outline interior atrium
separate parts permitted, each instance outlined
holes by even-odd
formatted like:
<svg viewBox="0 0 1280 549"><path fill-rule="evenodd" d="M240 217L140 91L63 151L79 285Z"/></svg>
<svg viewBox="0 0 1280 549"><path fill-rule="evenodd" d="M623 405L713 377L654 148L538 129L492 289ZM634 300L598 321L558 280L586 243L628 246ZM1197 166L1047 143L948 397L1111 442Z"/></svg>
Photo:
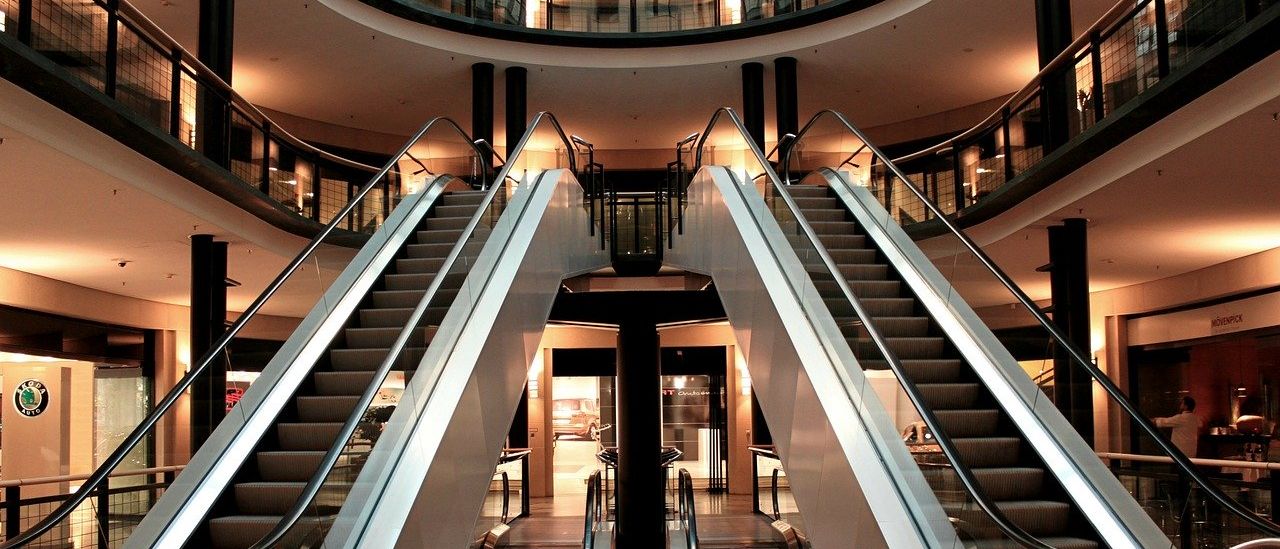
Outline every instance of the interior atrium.
<svg viewBox="0 0 1280 549"><path fill-rule="evenodd" d="M1280 0L284 0L0 0L0 548L354 547L658 549L847 548L1280 548Z"/></svg>

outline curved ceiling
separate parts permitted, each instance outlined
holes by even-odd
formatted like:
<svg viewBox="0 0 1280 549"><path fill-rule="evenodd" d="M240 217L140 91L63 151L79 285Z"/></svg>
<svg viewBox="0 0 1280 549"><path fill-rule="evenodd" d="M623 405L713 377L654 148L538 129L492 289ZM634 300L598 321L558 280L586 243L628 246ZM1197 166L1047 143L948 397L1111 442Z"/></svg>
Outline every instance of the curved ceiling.
<svg viewBox="0 0 1280 549"><path fill-rule="evenodd" d="M590 138L602 149L668 149L676 139L701 128L715 107L741 104L740 62L750 59L770 64L776 54L790 54L799 59L801 117L826 107L844 111L858 125L868 127L917 118L1001 96L1023 86L1036 72L1033 2L1000 0L891 0L831 22L756 38L723 43L636 50L596 50L558 46L541 46L466 36L395 18L404 33L432 33L430 43L420 34L413 40L364 26L328 5L356 4L356 0L243 0L236 5L234 87L251 101L272 109L325 122L405 136L430 116L445 115L461 121L470 120L470 64L483 60L497 64L496 138L503 145L502 70L512 64L504 59L529 59L529 112L554 111L571 131ZM137 0L137 6L194 52L198 0ZM1077 29L1083 29L1110 6L1109 0L1075 0L1072 13ZM556 61L594 53L616 57L584 67ZM772 119L772 74L766 70L766 119ZM358 4L387 18L392 16ZM886 21L886 13L901 15Z"/></svg>

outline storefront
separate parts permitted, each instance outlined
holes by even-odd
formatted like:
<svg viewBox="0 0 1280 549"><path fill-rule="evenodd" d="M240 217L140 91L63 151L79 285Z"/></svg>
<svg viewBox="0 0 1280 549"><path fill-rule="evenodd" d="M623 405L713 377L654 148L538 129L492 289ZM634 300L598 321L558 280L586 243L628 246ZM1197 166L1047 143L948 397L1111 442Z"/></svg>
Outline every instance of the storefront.
<svg viewBox="0 0 1280 549"><path fill-rule="evenodd" d="M1129 390L1143 413L1149 417L1166 417L1176 414L1182 397L1191 396L1197 404L1195 412L1203 421L1197 457L1240 459L1255 461L1280 461L1280 445L1273 444L1280 418L1280 292L1269 292L1191 308L1178 309L1128 319L1128 366ZM1141 451L1150 452L1154 449L1141 447Z"/></svg>

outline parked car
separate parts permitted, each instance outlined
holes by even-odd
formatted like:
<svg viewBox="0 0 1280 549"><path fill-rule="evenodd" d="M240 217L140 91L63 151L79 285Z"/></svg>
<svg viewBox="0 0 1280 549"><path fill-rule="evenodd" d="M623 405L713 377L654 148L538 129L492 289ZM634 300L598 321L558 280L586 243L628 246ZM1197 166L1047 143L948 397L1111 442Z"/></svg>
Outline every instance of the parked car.
<svg viewBox="0 0 1280 549"><path fill-rule="evenodd" d="M553 413L552 417L554 437L558 438L563 435L575 436L592 440L598 440L600 428L600 417L597 399L572 398L570 399L555 399L553 403Z"/></svg>

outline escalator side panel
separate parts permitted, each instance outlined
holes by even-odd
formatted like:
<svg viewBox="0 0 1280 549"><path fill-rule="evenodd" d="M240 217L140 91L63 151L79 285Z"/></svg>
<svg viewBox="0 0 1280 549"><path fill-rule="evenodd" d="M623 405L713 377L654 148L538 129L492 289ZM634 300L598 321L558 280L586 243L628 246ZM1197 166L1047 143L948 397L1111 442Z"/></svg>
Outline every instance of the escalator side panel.
<svg viewBox="0 0 1280 549"><path fill-rule="evenodd" d="M567 170L550 170L530 189L516 192L441 325L435 341L455 343L430 346L358 481L325 544L330 547L465 547L471 542L472 526L479 513L526 380L528 368L540 343L543 329L563 278L609 266L609 258L590 234L590 216L582 207L581 187Z"/></svg>
<svg viewBox="0 0 1280 549"><path fill-rule="evenodd" d="M825 170L813 176L829 186L919 299L1009 415L1021 428L1030 446L1036 450L1098 532L1114 546L1156 547L1168 545L1168 539L1054 405L1029 377L1003 345L915 242L895 223L882 223L887 216L873 195L866 188L849 184L842 175Z"/></svg>
<svg viewBox="0 0 1280 549"><path fill-rule="evenodd" d="M448 176L429 183L423 192L407 197L348 264L265 367L261 376L247 389L242 398L202 445L127 541L126 547L180 547L201 523L210 509L283 409L290 404L297 389L307 378L314 364L324 354L349 317L444 191Z"/></svg>
<svg viewBox="0 0 1280 549"><path fill-rule="evenodd" d="M703 167L689 188L689 204L685 214L685 236L676 237L665 261L669 265L707 274L713 278L751 373L753 389L767 418L776 448L786 464L787 476L815 547L958 547L954 531L848 347L834 344L843 341L839 330L796 254L758 195L751 201L740 195L736 182L723 167ZM755 193L753 186L741 186L743 193Z"/></svg>

